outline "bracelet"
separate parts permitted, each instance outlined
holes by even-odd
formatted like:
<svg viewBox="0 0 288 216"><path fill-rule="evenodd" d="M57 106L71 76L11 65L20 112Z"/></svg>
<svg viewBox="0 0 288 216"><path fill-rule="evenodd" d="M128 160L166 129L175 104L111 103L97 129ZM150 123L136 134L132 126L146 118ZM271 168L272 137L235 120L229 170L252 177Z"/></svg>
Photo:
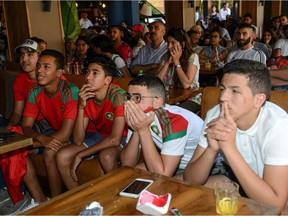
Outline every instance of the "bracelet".
<svg viewBox="0 0 288 216"><path fill-rule="evenodd" d="M86 107L78 105L77 108L80 109L84 109Z"/></svg>
<svg viewBox="0 0 288 216"><path fill-rule="evenodd" d="M181 66L181 64L179 64L175 65L176 68L180 68Z"/></svg>

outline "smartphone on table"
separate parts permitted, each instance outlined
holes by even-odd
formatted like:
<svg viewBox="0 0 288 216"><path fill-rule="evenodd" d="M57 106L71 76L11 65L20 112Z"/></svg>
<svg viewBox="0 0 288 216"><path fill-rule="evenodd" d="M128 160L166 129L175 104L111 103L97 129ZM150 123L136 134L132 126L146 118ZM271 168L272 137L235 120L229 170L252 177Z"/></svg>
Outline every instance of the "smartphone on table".
<svg viewBox="0 0 288 216"><path fill-rule="evenodd" d="M140 194L143 190L148 188L153 182L153 180L138 178L137 178L132 182L119 193L121 195L119 196L134 198L138 198Z"/></svg>

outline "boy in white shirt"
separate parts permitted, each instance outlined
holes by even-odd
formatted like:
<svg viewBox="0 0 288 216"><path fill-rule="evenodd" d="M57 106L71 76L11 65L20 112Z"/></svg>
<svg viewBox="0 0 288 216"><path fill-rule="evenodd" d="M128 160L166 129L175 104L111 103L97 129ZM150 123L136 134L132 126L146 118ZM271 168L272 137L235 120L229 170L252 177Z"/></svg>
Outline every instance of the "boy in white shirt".
<svg viewBox="0 0 288 216"><path fill-rule="evenodd" d="M204 184L210 188L217 180L229 179L238 182L240 186L249 198L257 200L272 205L284 208L287 202L288 192L288 147L287 143L288 135L288 116L286 112L275 104L266 101L269 96L271 85L269 71L265 65L255 61L247 60L236 60L224 66L221 86L220 105L215 106L207 113L200 141L191 160L184 171L184 180L194 184ZM225 160L223 164L226 171L218 175L209 176L210 172L219 153L222 155Z"/></svg>

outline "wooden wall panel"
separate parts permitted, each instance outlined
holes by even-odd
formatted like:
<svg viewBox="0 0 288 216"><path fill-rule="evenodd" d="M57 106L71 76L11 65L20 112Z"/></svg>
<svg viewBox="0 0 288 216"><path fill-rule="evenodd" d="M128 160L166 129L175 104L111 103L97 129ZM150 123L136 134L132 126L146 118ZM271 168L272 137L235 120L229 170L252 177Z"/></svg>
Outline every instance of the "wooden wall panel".
<svg viewBox="0 0 288 216"><path fill-rule="evenodd" d="M170 28L174 27L177 28L183 28L183 0L178 0L180 1L165 1L165 12L166 24L166 28L167 32Z"/></svg>
<svg viewBox="0 0 288 216"><path fill-rule="evenodd" d="M253 24L256 25L257 23L257 6L258 2L256 1L241 1L241 12L240 16L243 17L244 14L247 13L251 13L251 14L253 18Z"/></svg>
<svg viewBox="0 0 288 216"><path fill-rule="evenodd" d="M24 1L3 1L3 5L6 22L7 28L7 33L9 49L10 50L9 55L9 60L14 61L16 61L16 57L14 53L14 49L21 43L23 42L23 40L30 37L26 6L26 2Z"/></svg>

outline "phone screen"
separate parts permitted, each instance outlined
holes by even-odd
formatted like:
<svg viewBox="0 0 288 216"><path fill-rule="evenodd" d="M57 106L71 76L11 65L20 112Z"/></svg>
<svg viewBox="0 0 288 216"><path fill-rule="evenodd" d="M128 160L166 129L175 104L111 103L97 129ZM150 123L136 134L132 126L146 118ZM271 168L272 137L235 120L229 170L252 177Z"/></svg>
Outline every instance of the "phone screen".
<svg viewBox="0 0 288 216"><path fill-rule="evenodd" d="M151 182L138 180L135 180L132 184L127 187L123 192L128 193L136 194L140 194L142 190L144 190L150 183L151 185Z"/></svg>

